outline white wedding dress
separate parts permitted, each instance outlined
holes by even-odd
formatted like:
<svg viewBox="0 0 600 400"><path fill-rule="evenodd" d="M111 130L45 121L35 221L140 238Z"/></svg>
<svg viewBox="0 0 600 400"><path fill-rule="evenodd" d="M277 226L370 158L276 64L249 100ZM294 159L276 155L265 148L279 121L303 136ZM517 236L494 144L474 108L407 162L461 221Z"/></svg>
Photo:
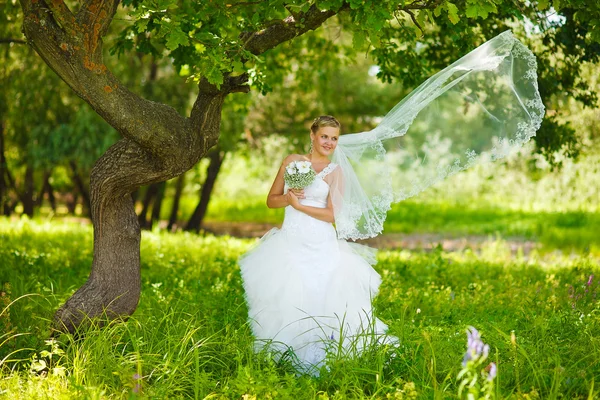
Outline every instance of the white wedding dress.
<svg viewBox="0 0 600 400"><path fill-rule="evenodd" d="M241 257L239 261L252 332L256 338L255 347L258 352L266 346L280 357L284 354L290 356L299 371L318 375L318 369L324 364L328 348L342 344L341 348L350 353L356 353L376 340L380 343L396 343L398 339L386 335L387 326L373 315L371 302L377 292L382 278L370 265L375 263L375 249L338 239L334 225L314 218L287 205L282 229L274 228L262 237L258 244ZM300 200L301 204L314 207L326 208L330 187L324 178L338 166L331 162L304 191L306 197Z"/></svg>

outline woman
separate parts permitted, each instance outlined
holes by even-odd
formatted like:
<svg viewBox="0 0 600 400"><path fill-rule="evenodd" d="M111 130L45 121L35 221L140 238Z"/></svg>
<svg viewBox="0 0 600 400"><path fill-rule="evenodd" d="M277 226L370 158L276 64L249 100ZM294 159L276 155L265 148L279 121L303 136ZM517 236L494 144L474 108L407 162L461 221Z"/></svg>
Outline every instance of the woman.
<svg viewBox="0 0 600 400"><path fill-rule="evenodd" d="M538 89L535 55L507 30L485 43L427 80L396 105L372 131L340 136L340 123L329 115L317 118L311 127L312 151L307 155L293 155L285 158L268 196L268 207L286 207L282 229L273 229L262 238L257 247L241 258L240 263L251 325L259 349L268 343L282 352L292 348L301 371L313 371L323 364L328 345L339 340L343 348L359 350L373 338L385 341L386 325L372 316L371 299L377 292L381 278L370 266L375 263L374 249L344 241L373 237L382 232L386 214L392 203L414 196L434 184L478 163L501 159L518 149L537 133L545 111ZM286 190L283 177L287 164L300 160L309 161L318 178L302 191Z"/></svg>
<svg viewBox="0 0 600 400"><path fill-rule="evenodd" d="M329 187L338 184L342 176L338 166L328 160L336 148L340 133L340 124L333 116L322 116L315 119L310 129L311 149L307 155L292 154L284 159L268 195L267 204L270 208L285 207L285 218L281 229L275 228L265 235L258 246L242 257L239 262L249 311L249 319L258 350L267 345L272 349L293 354L299 370L315 374L323 363L328 345L341 342L344 347L361 349L374 336L385 341L386 324L372 317L371 300L376 294L381 280L379 275L369 264L375 262L374 249L337 239L334 227L334 211ZM316 174L315 180L303 190L288 190L284 182L285 168L294 161L309 161ZM366 259L358 253L367 254Z"/></svg>

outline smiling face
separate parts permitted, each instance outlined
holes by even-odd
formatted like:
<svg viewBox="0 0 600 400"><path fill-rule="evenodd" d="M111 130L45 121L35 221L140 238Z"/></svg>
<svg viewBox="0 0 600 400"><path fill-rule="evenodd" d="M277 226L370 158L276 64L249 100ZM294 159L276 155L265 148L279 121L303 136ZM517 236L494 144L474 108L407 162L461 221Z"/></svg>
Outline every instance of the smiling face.
<svg viewBox="0 0 600 400"><path fill-rule="evenodd" d="M324 126L319 128L316 132L311 132L310 136L313 143L313 152L316 152L321 155L326 157L332 154L335 149L337 145L340 134L339 128L335 127Z"/></svg>

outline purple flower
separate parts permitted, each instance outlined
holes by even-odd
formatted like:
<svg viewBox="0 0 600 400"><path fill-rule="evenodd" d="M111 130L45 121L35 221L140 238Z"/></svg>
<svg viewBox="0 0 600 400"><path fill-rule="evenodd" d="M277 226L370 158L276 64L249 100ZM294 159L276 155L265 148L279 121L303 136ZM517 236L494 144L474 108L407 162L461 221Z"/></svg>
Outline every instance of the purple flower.
<svg viewBox="0 0 600 400"><path fill-rule="evenodd" d="M496 377L497 373L497 367L495 363L493 362L489 365L489 369L488 378L487 376L488 381L491 381Z"/></svg>
<svg viewBox="0 0 600 400"><path fill-rule="evenodd" d="M331 340L335 340L334 334L332 333L330 337Z"/></svg>
<svg viewBox="0 0 600 400"><path fill-rule="evenodd" d="M592 273L589 277L587 284L587 286L590 286L592 283L594 276Z"/></svg>
<svg viewBox="0 0 600 400"><path fill-rule="evenodd" d="M141 383L139 382L142 378L139 373L135 373L132 377L135 382L136 382L132 390L132 392L137 394L140 393L141 389Z"/></svg>
<svg viewBox="0 0 600 400"><path fill-rule="evenodd" d="M489 345L483 343L481 339L480 335L476 328L469 326L467 333L468 340L467 345L467 350L464 356L463 360L462 365L465 366L469 360L473 360L483 356L483 358L487 358L489 351Z"/></svg>

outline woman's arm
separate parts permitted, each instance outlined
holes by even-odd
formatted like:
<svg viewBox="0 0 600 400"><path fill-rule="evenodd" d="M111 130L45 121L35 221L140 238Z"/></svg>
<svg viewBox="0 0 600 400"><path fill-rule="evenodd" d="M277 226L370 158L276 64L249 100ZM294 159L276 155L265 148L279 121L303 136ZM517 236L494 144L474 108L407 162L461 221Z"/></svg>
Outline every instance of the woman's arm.
<svg viewBox="0 0 600 400"><path fill-rule="evenodd" d="M285 185L284 178L285 167L296 158L293 154L284 159L276 177L269 192L266 203L268 208L281 208L290 205L289 195L293 192L297 198L304 198L304 194L303 190L289 190L287 194L283 194Z"/></svg>
<svg viewBox="0 0 600 400"><path fill-rule="evenodd" d="M319 208L300 204L297 197L291 192L288 192L288 200L290 205L294 208L314 218L330 223L334 223L334 216L333 207L330 196L328 196L328 204L326 208Z"/></svg>

